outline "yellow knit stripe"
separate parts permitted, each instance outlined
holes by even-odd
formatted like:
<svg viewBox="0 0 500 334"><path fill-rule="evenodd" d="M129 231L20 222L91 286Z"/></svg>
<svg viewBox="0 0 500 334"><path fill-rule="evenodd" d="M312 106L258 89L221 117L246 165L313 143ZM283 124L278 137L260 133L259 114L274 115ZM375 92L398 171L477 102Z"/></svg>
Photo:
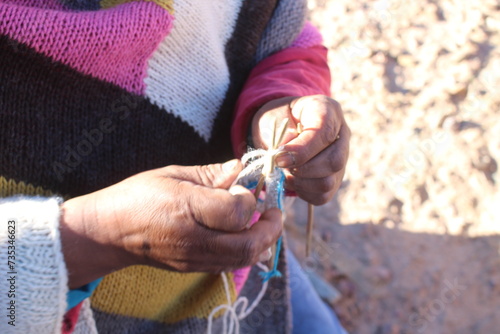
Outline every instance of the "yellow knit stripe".
<svg viewBox="0 0 500 334"><path fill-rule="evenodd" d="M174 0L145 0L147 1L156 3L158 5L166 10L171 14L175 13L174 12ZM104 9L113 7L118 5L135 1L139 1L137 0L101 0L100 5L101 3L101 8L105 8Z"/></svg>
<svg viewBox="0 0 500 334"><path fill-rule="evenodd" d="M133 266L106 276L92 295L91 302L93 307L103 312L172 324L188 318L207 318L212 310L219 305L228 303L221 276L201 273L194 273L186 274L167 271L145 266ZM231 299L234 303L236 297L236 292L233 280L233 274L228 275ZM216 316L222 316L221 310Z"/></svg>
<svg viewBox="0 0 500 334"><path fill-rule="evenodd" d="M8 197L15 195L28 195L35 196L33 195L46 196L52 196L54 195L50 190L46 190L39 186L36 187L33 185L22 181L18 182L12 179L7 179L0 175L0 198Z"/></svg>

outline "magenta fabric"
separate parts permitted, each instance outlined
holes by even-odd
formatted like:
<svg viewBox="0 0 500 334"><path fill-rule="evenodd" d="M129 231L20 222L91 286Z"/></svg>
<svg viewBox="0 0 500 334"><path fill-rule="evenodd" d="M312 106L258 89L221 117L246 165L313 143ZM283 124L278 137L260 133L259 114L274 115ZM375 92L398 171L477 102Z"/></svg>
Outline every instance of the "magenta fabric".
<svg viewBox="0 0 500 334"><path fill-rule="evenodd" d="M12 38L33 48L38 52L67 65L83 73L117 85L132 93L144 95L145 87L144 80L146 73L148 60L159 44L170 31L173 24L173 16L167 11L153 2L131 2L108 9L96 11L68 11L48 9L46 5L33 7L14 4L10 1L0 3L0 34L7 34ZM31 32L19 28L28 21L32 26ZM17 2L25 4L31 3L26 0Z"/></svg>
<svg viewBox="0 0 500 334"><path fill-rule="evenodd" d="M246 281L251 270L251 266L247 267L246 267L239 269L233 271L233 282L235 283L235 287L237 292L237 294L239 294ZM251 226L256 223L259 219L261 214L257 211L255 211L252 217L249 225Z"/></svg>
<svg viewBox="0 0 500 334"><path fill-rule="evenodd" d="M248 276L251 270L251 266L247 267L246 267L233 271L233 279L235 286L235 287L237 294L239 294L244 285L248 278Z"/></svg>
<svg viewBox="0 0 500 334"><path fill-rule="evenodd" d="M330 71L327 64L327 49L321 45L308 48L288 48L265 59L254 68L249 77L237 102L235 115L232 126L231 134L233 149L236 156L241 158L246 148L246 142L247 130L252 117L260 107L271 100L289 96L304 96L320 94L330 95Z"/></svg>
<svg viewBox="0 0 500 334"><path fill-rule="evenodd" d="M39 8L46 9L55 9L60 10L64 8L64 7L61 0L2 0L2 3L9 4L14 4Z"/></svg>
<svg viewBox="0 0 500 334"><path fill-rule="evenodd" d="M76 327L76 325L78 321L81 308L83 304L83 301L76 306L66 312L63 319L63 322L61 330L61 334L69 334L73 333Z"/></svg>
<svg viewBox="0 0 500 334"><path fill-rule="evenodd" d="M307 48L323 44L323 39L321 34L316 27L313 26L310 22L306 22L305 26L299 35L295 40L290 47L296 47Z"/></svg>

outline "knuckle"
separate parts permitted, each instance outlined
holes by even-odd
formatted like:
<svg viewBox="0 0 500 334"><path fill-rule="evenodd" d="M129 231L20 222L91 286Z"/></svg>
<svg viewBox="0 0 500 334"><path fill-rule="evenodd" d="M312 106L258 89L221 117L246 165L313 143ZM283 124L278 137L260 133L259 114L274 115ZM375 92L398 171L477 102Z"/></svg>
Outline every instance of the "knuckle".
<svg viewBox="0 0 500 334"><path fill-rule="evenodd" d="M152 172L156 175L160 176L169 177L175 176L182 175L182 169L180 166L176 165L169 165L162 168L158 168L150 171L147 171L139 173L138 175L145 176L148 172Z"/></svg>
<svg viewBox="0 0 500 334"><path fill-rule="evenodd" d="M324 205L330 201L332 196L332 193L323 193L321 194L315 194L311 196L309 196L306 200L312 204L318 206Z"/></svg>
<svg viewBox="0 0 500 334"><path fill-rule="evenodd" d="M313 99L318 106L322 106L326 107L327 112L329 112L333 110L334 112L338 112L342 110L341 104L339 102L332 98L325 95L315 95L314 94Z"/></svg>
<svg viewBox="0 0 500 334"><path fill-rule="evenodd" d="M324 124L322 130L323 131L320 131L322 141L325 146L330 144L334 142L337 134L334 122L330 121L331 120L327 120L322 124Z"/></svg>
<svg viewBox="0 0 500 334"><path fill-rule="evenodd" d="M200 166L197 166L199 167L195 169L201 182L205 185L210 185L214 182L212 181L215 180L216 176L211 166L204 165Z"/></svg>
<svg viewBox="0 0 500 334"><path fill-rule="evenodd" d="M341 170L344 166L344 160L337 150L335 150L329 154L327 159L328 159L327 163L330 168L331 171L336 172Z"/></svg>
<svg viewBox="0 0 500 334"><path fill-rule="evenodd" d="M321 133L321 138L324 144L329 144L334 142L338 134L339 126L343 120L342 109L340 103L333 99L324 95L314 96L313 102L314 100L317 107L317 109L320 113L321 120L323 125Z"/></svg>
<svg viewBox="0 0 500 334"><path fill-rule="evenodd" d="M333 176L329 176L324 178L323 178L320 183L318 188L322 193L326 193L329 192L334 189L335 185L335 179Z"/></svg>
<svg viewBox="0 0 500 334"><path fill-rule="evenodd" d="M248 264L253 263L254 259L259 256L259 248L257 243L253 240L248 240L243 243L242 248L242 261L245 265Z"/></svg>
<svg viewBox="0 0 500 334"><path fill-rule="evenodd" d="M230 200L228 204L230 209L229 210L227 218L229 221L230 226L237 230L240 230L246 225L251 209L247 207L244 197L241 195L232 195Z"/></svg>
<svg viewBox="0 0 500 334"><path fill-rule="evenodd" d="M320 194L320 196L318 198L318 205L323 205L327 203L331 200L333 196L333 192L328 192L330 193L326 193Z"/></svg>
<svg viewBox="0 0 500 334"><path fill-rule="evenodd" d="M350 138L352 133L350 128L346 122L344 122L342 126L343 127L344 127L346 133L348 138Z"/></svg>
<svg viewBox="0 0 500 334"><path fill-rule="evenodd" d="M342 110L341 104L337 101L331 98L328 98L329 102L329 103L336 112L338 112Z"/></svg>

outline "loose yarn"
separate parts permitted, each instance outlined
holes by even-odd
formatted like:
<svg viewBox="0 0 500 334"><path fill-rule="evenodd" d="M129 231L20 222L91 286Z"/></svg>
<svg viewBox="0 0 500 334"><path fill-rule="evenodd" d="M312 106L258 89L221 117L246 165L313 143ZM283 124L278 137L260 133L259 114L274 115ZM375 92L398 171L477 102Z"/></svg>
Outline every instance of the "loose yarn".
<svg viewBox="0 0 500 334"><path fill-rule="evenodd" d="M221 310L225 310L222 320L222 334L240 334L240 326L239 322L248 316L258 305L267 291L268 281L274 277L281 277L282 274L277 269L282 242L282 236L277 240L276 251L271 270L261 262L256 265L263 270L259 274L263 280L262 288L252 304L248 307L249 302L247 297L241 296L231 305L231 301L227 274L224 272L221 274L227 299L227 304L220 305L213 309L208 318L207 334L212 334L213 320L214 316ZM257 149L247 152L242 158L242 163L246 166L240 173L237 179L237 184L244 186L250 190L254 190L264 170L269 167L269 164L281 150L279 149L266 150L262 149ZM284 182L285 178L283 171L278 167L274 167L265 179L266 191L265 197L263 201L259 198L257 202L257 211L262 212L268 209L276 207L283 211Z"/></svg>
<svg viewBox="0 0 500 334"><path fill-rule="evenodd" d="M257 296L250 306L248 308L248 298L241 296L236 300L234 304L231 304L228 280L225 271L221 275L223 280L225 292L227 297L227 304L220 305L213 309L208 318L207 334L212 334L213 318L220 310L227 310L223 316L222 329L222 334L240 334L240 326L239 322L248 316L259 304L267 290L268 285L267 281L263 283L262 287ZM261 263L256 264L264 271L268 271L268 267ZM238 313L239 306L240 308Z"/></svg>
<svg viewBox="0 0 500 334"><path fill-rule="evenodd" d="M262 212L271 208L278 208L283 211L283 197L285 176L280 167L269 168L271 161L274 161L275 156L282 151L281 148L269 150L259 149L251 150L244 155L241 160L246 167L239 173L237 180L237 184L241 185L251 190L254 190L261 175L265 174L266 195L262 206L262 201L258 201L257 206L257 211ZM266 175L265 171L271 169Z"/></svg>
<svg viewBox="0 0 500 334"><path fill-rule="evenodd" d="M258 149L249 152L242 157L242 161L245 167L238 177L237 185L238 183L250 189L254 189L257 181L261 175L265 175L266 194L263 205L257 205L257 211L262 212L271 208L278 208L283 211L283 201L285 177L283 172L280 167L275 167L272 162L277 154L281 152L281 148L270 150ZM259 274L263 279L264 283L273 277L281 277L281 273L277 269L278 262L282 241L282 236L277 240L276 252L272 269L266 272L262 272ZM265 171L271 169L271 173ZM269 166L271 163L271 168Z"/></svg>

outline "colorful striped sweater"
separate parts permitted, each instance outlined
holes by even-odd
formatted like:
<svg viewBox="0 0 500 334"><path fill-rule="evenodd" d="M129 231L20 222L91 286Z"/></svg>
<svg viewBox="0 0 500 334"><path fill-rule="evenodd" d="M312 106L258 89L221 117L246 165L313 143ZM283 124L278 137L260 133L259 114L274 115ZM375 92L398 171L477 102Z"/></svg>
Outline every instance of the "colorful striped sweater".
<svg viewBox="0 0 500 334"><path fill-rule="evenodd" d="M66 313L67 277L58 231L60 201L101 189L139 172L171 164L190 165L224 161L246 150L245 138L251 116L263 103L279 97L328 94L330 79L321 37L313 27L304 23L306 0L43 0L0 0L0 265L7 264L9 247L16 245L15 270L16 274L15 297L7 300L4 293L10 289L5 270L0 271L1 310L6 309L13 299L16 304L15 327L3 319L0 323L0 333L56 333L73 331L85 333L205 333L210 310L227 301L221 276L202 273L182 274L141 266L130 267L105 277L89 300ZM286 276L272 281L259 308L242 322L242 333L287 333L291 330ZM240 294L254 300L262 283L253 270L231 272L229 286L232 301ZM8 221L15 221L16 239L9 244ZM221 313L215 316L214 333L222 327Z"/></svg>

